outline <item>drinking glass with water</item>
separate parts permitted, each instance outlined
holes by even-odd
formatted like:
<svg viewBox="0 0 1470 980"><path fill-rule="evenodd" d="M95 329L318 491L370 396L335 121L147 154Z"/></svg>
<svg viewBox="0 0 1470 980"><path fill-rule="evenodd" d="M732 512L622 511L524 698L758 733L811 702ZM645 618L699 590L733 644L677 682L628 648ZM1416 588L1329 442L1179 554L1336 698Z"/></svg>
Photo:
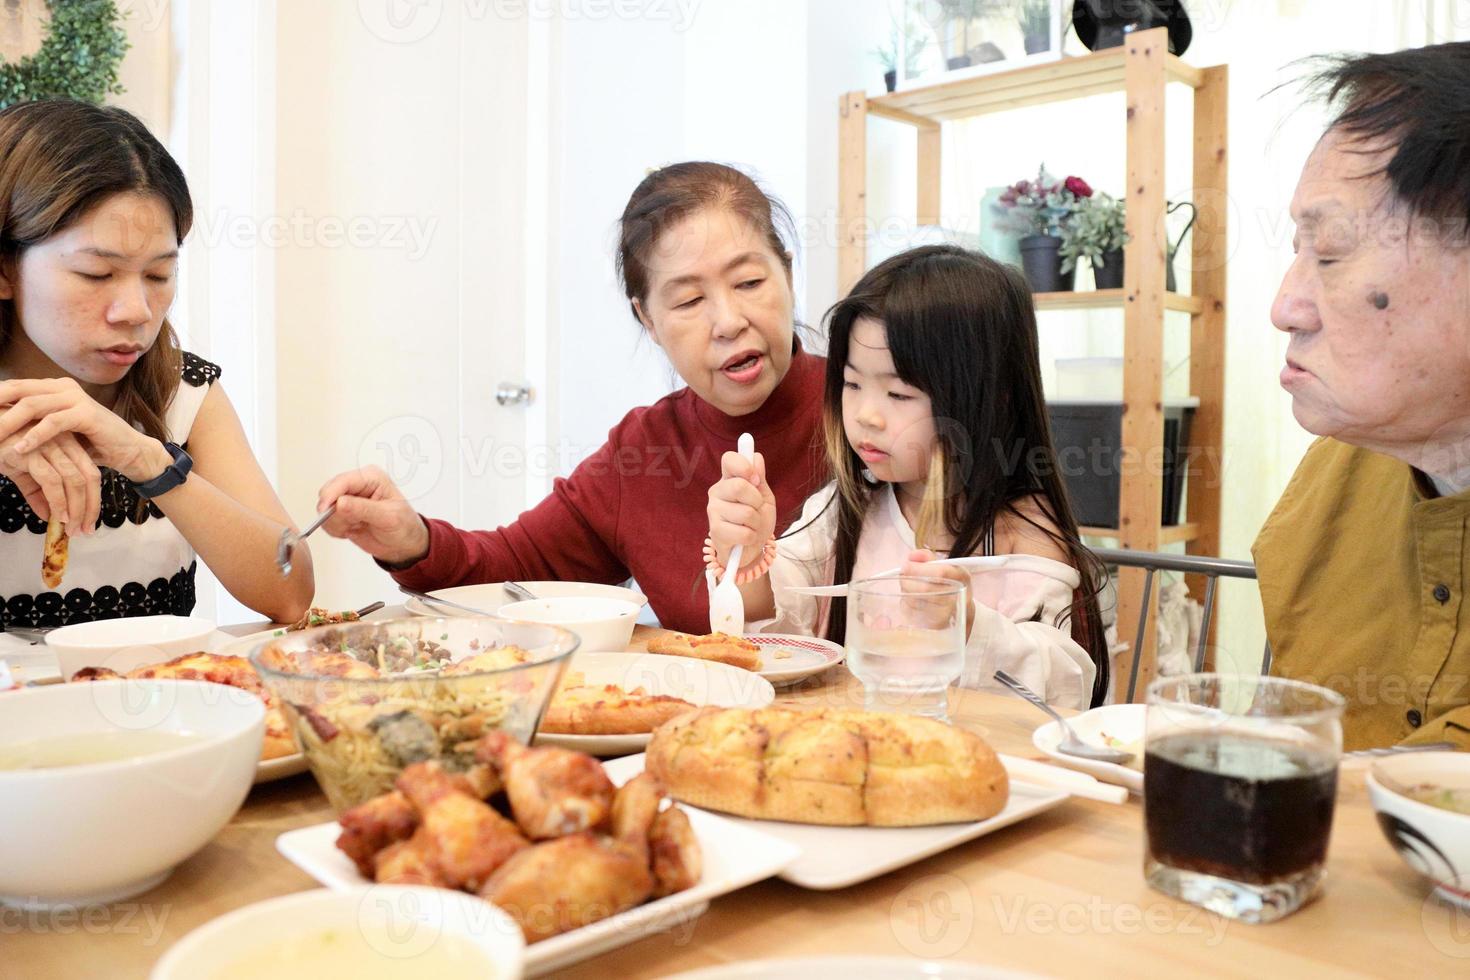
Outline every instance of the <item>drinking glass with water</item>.
<svg viewBox="0 0 1470 980"><path fill-rule="evenodd" d="M1290 914L1320 893L1335 803L1344 699L1328 689L1286 679L1249 675L1191 674L1160 679L1149 685L1144 770L1144 801L1147 836L1146 879L1154 888L1227 917L1249 922L1270 922Z"/></svg>
<svg viewBox="0 0 1470 980"><path fill-rule="evenodd" d="M848 668L864 685L868 710L908 712L947 721L947 689L963 672L966 640L966 586L946 579L904 576L862 580L850 584L847 597L846 656Z"/></svg>

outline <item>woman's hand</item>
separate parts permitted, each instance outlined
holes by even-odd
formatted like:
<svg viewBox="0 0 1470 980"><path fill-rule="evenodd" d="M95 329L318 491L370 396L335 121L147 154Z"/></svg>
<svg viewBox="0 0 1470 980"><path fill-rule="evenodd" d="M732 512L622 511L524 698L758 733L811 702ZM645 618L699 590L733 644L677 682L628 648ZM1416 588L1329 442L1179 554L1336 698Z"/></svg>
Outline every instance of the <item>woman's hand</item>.
<svg viewBox="0 0 1470 980"><path fill-rule="evenodd" d="M138 431L116 414L91 398L73 378L56 379L25 379L0 382L0 406L7 406L0 414L0 442L29 428L15 445L19 453L35 452L68 432L81 442L94 464L111 468L133 482L145 482L159 476L173 461L161 442Z"/></svg>
<svg viewBox="0 0 1470 980"><path fill-rule="evenodd" d="M384 471L376 467L368 467L338 475L319 491L318 514L334 503L337 509L322 527L331 536L349 540L374 558L393 565L409 564L425 557L429 549L429 533L426 524Z"/></svg>
<svg viewBox="0 0 1470 980"><path fill-rule="evenodd" d="M94 533L100 512L100 472L72 433L63 432L30 452L22 452L17 445L27 441L32 432L32 427L26 427L0 441L0 474L12 480L37 516L49 521L53 516L65 523L69 534L84 535Z"/></svg>
<svg viewBox="0 0 1470 980"><path fill-rule="evenodd" d="M758 560L765 543L774 537L776 518L776 501L766 479L763 456L758 452L750 462L737 452L725 452L722 457L722 479L709 489L707 510L712 544L721 563L727 563L730 552L737 545L743 546L742 567Z"/></svg>
<svg viewBox="0 0 1470 980"><path fill-rule="evenodd" d="M967 640L975 619L975 604L972 597L972 584L969 572L961 567L953 565L940 565L930 564L940 557L932 551L925 549L910 552L901 574L905 576L922 577L943 579L957 583L965 587ZM916 583L915 592L925 592L923 585Z"/></svg>

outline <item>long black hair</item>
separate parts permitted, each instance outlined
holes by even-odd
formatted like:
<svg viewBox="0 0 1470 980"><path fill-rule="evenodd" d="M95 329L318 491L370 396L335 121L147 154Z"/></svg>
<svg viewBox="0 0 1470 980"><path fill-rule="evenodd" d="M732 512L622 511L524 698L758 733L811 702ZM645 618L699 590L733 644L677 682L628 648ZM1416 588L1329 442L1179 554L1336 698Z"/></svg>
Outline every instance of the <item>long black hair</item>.
<svg viewBox="0 0 1470 980"><path fill-rule="evenodd" d="M1063 621L1097 666L1092 703L1100 705L1108 690L1109 662L1097 598L1106 574L1099 560L1082 545L1052 445L1041 379L1036 321L1030 290L1019 272L982 255L949 245L917 247L873 267L828 313L829 346L824 389L823 435L837 490L831 505L837 507L834 582L850 581L862 525L875 489L863 476L865 466L845 437L842 415L844 373L853 325L864 318L883 323L896 372L902 381L926 393L931 399L937 442L915 538L923 548L927 531L940 527L954 537L951 556L981 553L988 533L1003 516L1025 521L1049 537L1068 556L1082 579ZM846 600L834 599L828 619L827 638L841 644L845 638Z"/></svg>

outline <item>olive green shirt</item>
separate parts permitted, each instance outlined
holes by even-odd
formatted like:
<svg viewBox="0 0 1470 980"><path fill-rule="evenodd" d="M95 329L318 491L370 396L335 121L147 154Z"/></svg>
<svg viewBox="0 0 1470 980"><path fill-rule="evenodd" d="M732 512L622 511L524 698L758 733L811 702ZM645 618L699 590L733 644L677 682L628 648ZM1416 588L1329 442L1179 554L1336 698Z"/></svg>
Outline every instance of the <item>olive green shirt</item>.
<svg viewBox="0 0 1470 980"><path fill-rule="evenodd" d="M1273 660L1271 673L1330 687L1347 697L1343 746L1348 750L1406 742L1449 741L1470 750L1470 603L1463 592L1470 582L1470 492L1441 498L1424 476L1396 458L1322 438L1310 448L1253 546Z"/></svg>

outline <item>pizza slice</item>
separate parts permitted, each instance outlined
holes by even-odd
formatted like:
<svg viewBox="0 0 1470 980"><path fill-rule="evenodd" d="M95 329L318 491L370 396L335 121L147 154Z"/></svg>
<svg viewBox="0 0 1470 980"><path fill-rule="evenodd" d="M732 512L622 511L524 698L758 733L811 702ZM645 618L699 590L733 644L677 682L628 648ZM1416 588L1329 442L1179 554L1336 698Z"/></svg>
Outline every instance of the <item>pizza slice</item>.
<svg viewBox="0 0 1470 980"><path fill-rule="evenodd" d="M248 660L240 657L200 652L180 656L168 662L136 668L125 675L129 679L201 680L230 686L251 693L264 702L266 709L264 741L261 756L262 762L294 754L298 751L288 723L280 707ZM123 676L105 667L89 667L79 671L71 677L73 681L116 679Z"/></svg>
<svg viewBox="0 0 1470 980"><path fill-rule="evenodd" d="M52 517L48 522L45 538L41 570L41 577L44 585L50 589L56 589L61 585L67 564L69 548L69 541L65 526L59 519Z"/></svg>
<svg viewBox="0 0 1470 980"><path fill-rule="evenodd" d="M551 699L539 730L549 734L600 735L642 734L650 732L664 722L696 706L688 702L669 695L649 695L643 687L625 690L615 684L587 685L583 673L574 671L569 673Z"/></svg>
<svg viewBox="0 0 1470 980"><path fill-rule="evenodd" d="M722 633L715 633L704 636L693 636L681 633L667 633L648 641L647 650L651 653L687 657L718 662L752 671L758 671L761 667L760 647L742 638Z"/></svg>

